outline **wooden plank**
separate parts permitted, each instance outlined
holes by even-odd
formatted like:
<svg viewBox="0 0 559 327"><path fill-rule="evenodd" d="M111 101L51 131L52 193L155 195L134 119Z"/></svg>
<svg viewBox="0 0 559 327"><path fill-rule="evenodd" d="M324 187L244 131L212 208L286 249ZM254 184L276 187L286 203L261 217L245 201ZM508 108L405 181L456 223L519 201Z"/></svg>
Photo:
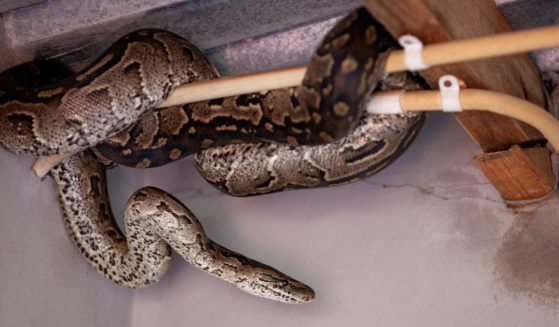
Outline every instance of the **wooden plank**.
<svg viewBox="0 0 559 327"><path fill-rule="evenodd" d="M519 146L515 145L510 150L497 152L489 154L485 154L475 157L475 161L497 189L505 200L514 202L518 202L541 199L548 197L555 189L556 180L552 170L552 163L550 155L550 150L542 147L523 149Z"/></svg>
<svg viewBox="0 0 559 327"><path fill-rule="evenodd" d="M494 2L490 0L472 0L464 1L442 0L401 0L397 1L377 0L363 0L371 12L389 31L395 37L408 33L412 33L428 44L461 39L510 31L510 27L499 11ZM432 86L436 86L439 77L448 73L456 75L465 81L469 87L493 90L503 92L526 99L541 106L545 107L545 99L538 71L527 55L519 55L505 58L491 59L432 68L420 73ZM487 113L459 113L457 118L476 143L486 152L505 150L516 144L532 143L543 140L541 134L526 124L498 115Z"/></svg>
<svg viewBox="0 0 559 327"><path fill-rule="evenodd" d="M0 13L9 11L17 9L46 1L47 0L0 0Z"/></svg>

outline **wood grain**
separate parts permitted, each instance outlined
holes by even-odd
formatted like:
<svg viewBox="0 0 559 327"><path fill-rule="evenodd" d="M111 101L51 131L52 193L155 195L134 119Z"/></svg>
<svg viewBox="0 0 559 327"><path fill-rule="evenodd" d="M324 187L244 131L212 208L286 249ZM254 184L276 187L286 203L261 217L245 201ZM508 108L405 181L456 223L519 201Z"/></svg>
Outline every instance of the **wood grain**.
<svg viewBox="0 0 559 327"><path fill-rule="evenodd" d="M519 146L515 145L510 150L497 152L489 154L485 154L475 157L475 161L500 193L503 198L508 201L523 201L544 198L554 191L555 182L555 177L552 172L552 163L549 150L542 147L523 149Z"/></svg>

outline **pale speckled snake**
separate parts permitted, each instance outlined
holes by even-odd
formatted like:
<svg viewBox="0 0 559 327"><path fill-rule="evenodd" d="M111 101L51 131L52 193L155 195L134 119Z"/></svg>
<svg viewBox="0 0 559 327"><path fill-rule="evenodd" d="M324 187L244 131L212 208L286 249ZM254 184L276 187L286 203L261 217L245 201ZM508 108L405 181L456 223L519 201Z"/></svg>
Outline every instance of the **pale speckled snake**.
<svg viewBox="0 0 559 327"><path fill-rule="evenodd" d="M167 193L154 188L145 188L137 191L127 204L125 213L126 239L122 236L115 224L108 201L102 165L122 164L142 168L158 166L194 153L197 167L206 179L224 191L234 195L251 195L295 188L325 186L348 182L370 175L386 166L403 152L421 127L423 115L375 116L363 114L367 97L381 80L387 52L396 45L385 30L362 8L340 21L327 35L312 58L303 86L167 108L155 111L150 109L168 96L177 85L219 76L214 68L196 47L172 33L160 30L144 30L131 33L118 41L87 68L70 76L58 71L59 77L44 81L47 85L22 86L17 76L17 68L0 75L0 145L11 152L36 156L81 151L94 146L93 152L86 151L72 156L55 167L51 174L57 186L67 229L73 241L90 264L107 278L129 287L146 286L160 279L168 269L171 247L194 266L229 282L250 293L289 303L306 302L315 296L310 288L269 267L220 246L207 238L200 224L189 210ZM398 75L384 81L384 88L404 87L418 88L408 75Z"/></svg>

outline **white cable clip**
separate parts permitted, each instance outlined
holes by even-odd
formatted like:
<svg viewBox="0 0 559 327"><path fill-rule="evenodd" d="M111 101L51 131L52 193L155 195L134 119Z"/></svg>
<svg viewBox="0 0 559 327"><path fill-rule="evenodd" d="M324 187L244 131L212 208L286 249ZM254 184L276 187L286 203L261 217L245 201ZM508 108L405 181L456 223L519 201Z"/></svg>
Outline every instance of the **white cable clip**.
<svg viewBox="0 0 559 327"><path fill-rule="evenodd" d="M460 87L459 83L458 78L452 75L443 75L439 80L439 85L442 111L447 112L462 112L462 107L460 101Z"/></svg>
<svg viewBox="0 0 559 327"><path fill-rule="evenodd" d="M367 108L367 112L373 114L400 114L404 113L400 100L401 95L401 91L388 91L390 92L385 92L381 95L372 95L368 103Z"/></svg>
<svg viewBox="0 0 559 327"><path fill-rule="evenodd" d="M406 34L408 35L402 35L399 39L399 43L404 49L405 62L406 66L409 71L417 71L422 70L428 68L428 65L424 62L423 55L423 44L421 40L416 37L412 35Z"/></svg>

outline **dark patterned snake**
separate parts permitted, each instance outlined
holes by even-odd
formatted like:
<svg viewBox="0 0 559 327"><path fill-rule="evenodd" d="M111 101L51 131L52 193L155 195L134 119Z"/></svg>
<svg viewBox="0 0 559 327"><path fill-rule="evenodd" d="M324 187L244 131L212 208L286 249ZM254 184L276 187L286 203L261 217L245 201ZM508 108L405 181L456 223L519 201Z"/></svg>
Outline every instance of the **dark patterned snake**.
<svg viewBox="0 0 559 327"><path fill-rule="evenodd" d="M303 303L315 298L312 289L272 268L221 246L208 238L196 217L180 202L162 190L150 187L140 189L131 197L125 207L124 221L126 239L120 232L113 217L108 199L104 171L99 163L92 159L91 154L87 151L72 156L55 167L51 174L57 185L66 227L73 242L90 264L106 277L122 285L129 287L141 287L149 285L160 280L170 268L171 260L171 248L181 255L185 260L197 268L230 283L251 294L287 303Z"/></svg>
<svg viewBox="0 0 559 327"><path fill-rule="evenodd" d="M158 166L194 153L197 168L208 181L229 194L243 196L297 188L326 186L348 182L371 175L395 160L413 140L423 121L423 115L375 116L363 113L367 97L382 81L385 59L395 44L385 30L362 8L340 21L327 35L312 58L303 86L208 101L158 110L151 110L181 84L218 77L218 73L195 46L171 33L160 30L144 30L131 33L118 41L87 68L69 76L61 71L37 84L23 86L15 68L0 75L0 145L11 152L36 156L64 153L76 153L56 166L50 173L57 186L67 229L75 245L94 268L107 278L128 287L142 287L158 281L169 268L171 247L191 264L252 294L290 303L306 302L314 297L313 291L307 286L267 266L224 248L208 239L196 218L185 206L165 192L154 188L144 188L136 192L128 202L124 215L126 238L118 231L108 202L103 166L118 164L142 168ZM395 75L383 81L380 87L386 89L423 87L407 75Z"/></svg>
<svg viewBox="0 0 559 327"><path fill-rule="evenodd" d="M379 171L398 158L408 147L423 124L424 115L411 113L399 115L377 115L365 113L354 130L347 136L330 144L315 146L304 145L298 146L273 143L251 143L231 145L208 149L194 155L194 162L198 171L206 180L225 193L236 196L245 196L270 193L292 189L332 186L358 181ZM386 77L380 84L378 90L408 89L412 90L426 87L421 81L414 79L409 74L399 73Z"/></svg>

